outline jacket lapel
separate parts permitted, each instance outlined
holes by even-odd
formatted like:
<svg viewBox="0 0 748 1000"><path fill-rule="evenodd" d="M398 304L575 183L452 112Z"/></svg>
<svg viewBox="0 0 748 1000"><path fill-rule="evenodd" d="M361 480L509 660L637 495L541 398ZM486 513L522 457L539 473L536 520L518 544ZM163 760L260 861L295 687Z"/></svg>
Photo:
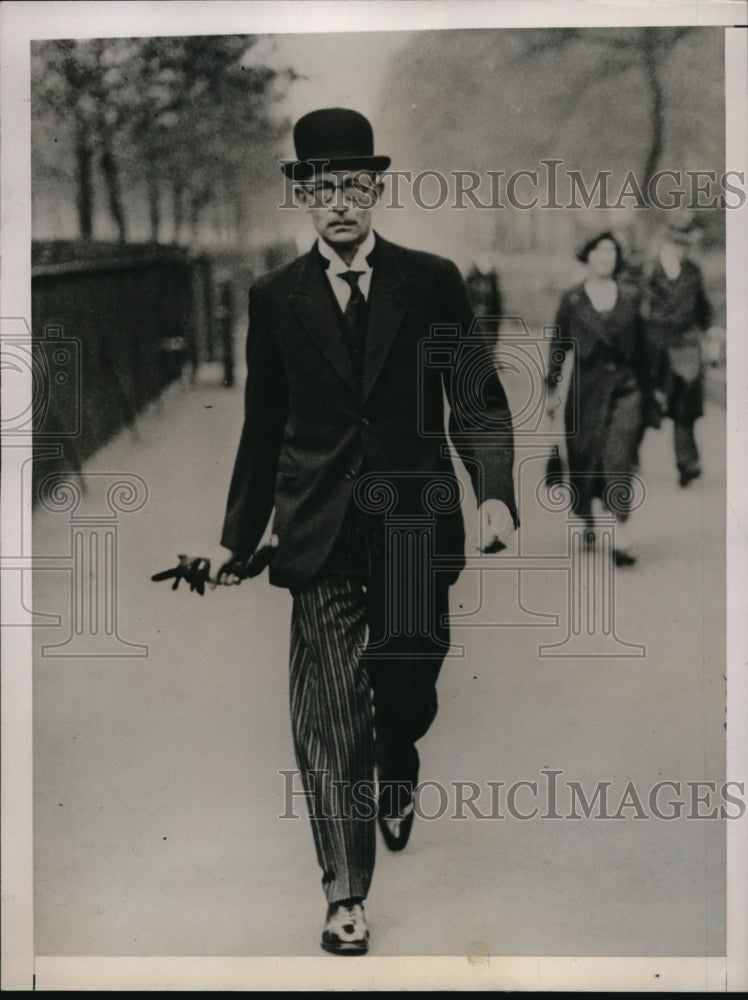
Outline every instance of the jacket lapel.
<svg viewBox="0 0 748 1000"><path fill-rule="evenodd" d="M318 348L342 379L352 390L357 391L357 381L348 350L344 340L331 289L316 246L300 260L301 268L296 285L291 295L294 310Z"/></svg>
<svg viewBox="0 0 748 1000"><path fill-rule="evenodd" d="M581 289L582 298L588 319L588 328L592 334L593 340L596 339L609 348L615 347L611 338L611 322L615 312L619 309L621 302L621 285L618 286L617 296L613 308L608 312L602 313L595 309L583 283Z"/></svg>
<svg viewBox="0 0 748 1000"><path fill-rule="evenodd" d="M363 400L368 396L383 366L404 317L408 302L412 293L412 282L402 271L397 248L377 235L373 261L372 279L369 297L367 338L362 390Z"/></svg>

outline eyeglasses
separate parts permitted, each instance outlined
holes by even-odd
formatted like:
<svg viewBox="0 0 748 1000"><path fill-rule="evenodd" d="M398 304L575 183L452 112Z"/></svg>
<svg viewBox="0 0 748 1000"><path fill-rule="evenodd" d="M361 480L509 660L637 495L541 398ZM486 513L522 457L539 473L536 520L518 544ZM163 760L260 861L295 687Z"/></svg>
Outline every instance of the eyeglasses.
<svg viewBox="0 0 748 1000"><path fill-rule="evenodd" d="M362 208L370 208L376 203L377 193L374 179L365 179L347 178L340 183L336 184L331 181L323 181L312 184L304 184L298 185L315 206L320 205L330 206L336 199L336 193L340 191L344 199Z"/></svg>

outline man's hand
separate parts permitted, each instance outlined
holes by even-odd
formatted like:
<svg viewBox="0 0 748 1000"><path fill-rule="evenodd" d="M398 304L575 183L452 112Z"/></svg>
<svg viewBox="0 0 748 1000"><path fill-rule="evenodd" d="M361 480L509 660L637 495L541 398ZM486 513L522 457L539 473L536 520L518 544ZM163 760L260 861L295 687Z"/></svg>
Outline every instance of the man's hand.
<svg viewBox="0 0 748 1000"><path fill-rule="evenodd" d="M242 559L239 554L223 546L216 546L206 551L211 566L210 581L213 587L230 583L239 583L244 576L235 579L234 574L229 572L229 566L238 569L240 565L244 565L247 560L246 556Z"/></svg>
<svg viewBox="0 0 748 1000"><path fill-rule="evenodd" d="M260 574L271 561L278 544L278 537L269 529L263 537L254 553L248 557L244 554L224 549L225 556L221 561L216 563L215 582L219 585L238 585L245 579L254 577Z"/></svg>
<svg viewBox="0 0 748 1000"><path fill-rule="evenodd" d="M486 553L496 553L507 547L515 530L514 523L510 510L501 500L489 499L482 503L478 511L478 529L480 533L476 545L477 550Z"/></svg>
<svg viewBox="0 0 748 1000"><path fill-rule="evenodd" d="M237 553L235 554L229 554L228 557L215 566L214 581L215 585L226 586L238 585L247 577L246 568L248 561L248 556Z"/></svg>

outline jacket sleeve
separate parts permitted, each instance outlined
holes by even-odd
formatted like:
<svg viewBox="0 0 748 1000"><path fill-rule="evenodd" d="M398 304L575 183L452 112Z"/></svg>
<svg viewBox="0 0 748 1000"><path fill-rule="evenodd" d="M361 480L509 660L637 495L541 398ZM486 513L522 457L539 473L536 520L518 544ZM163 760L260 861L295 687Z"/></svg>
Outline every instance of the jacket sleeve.
<svg viewBox="0 0 748 1000"><path fill-rule="evenodd" d="M696 274L696 314L695 318L698 325L702 330L706 330L711 326L713 318L713 312L712 307L705 290L702 270L697 267Z"/></svg>
<svg viewBox="0 0 748 1000"><path fill-rule="evenodd" d="M546 388L549 393L557 390L560 380L561 373L568 353L573 346L569 339L569 304L568 293L564 293L559 305L554 322L555 331L548 345L548 355L546 381Z"/></svg>
<svg viewBox="0 0 748 1000"><path fill-rule="evenodd" d="M470 476L479 506L487 499L496 499L504 502L510 510L516 527L519 523L515 497L513 476L514 450L512 417L503 387L500 382L492 349L495 337L482 336L476 328L474 316L461 275L454 264L448 261L441 287L441 313L445 322L456 327L459 340L455 345L454 364L443 372L443 383L450 409L449 435Z"/></svg>
<svg viewBox="0 0 748 1000"><path fill-rule="evenodd" d="M659 310L658 303L658 285L655 267L651 264L645 273L644 290L641 309L648 364L648 380L650 389L664 392L667 386L668 374L668 363L666 345L662 337L658 332L661 328L661 320L658 321Z"/></svg>
<svg viewBox="0 0 748 1000"><path fill-rule="evenodd" d="M649 399L656 385L655 372L655 361L651 356L653 349L649 342L643 312L641 296L637 295L633 309L633 342L632 365L643 393Z"/></svg>
<svg viewBox="0 0 748 1000"><path fill-rule="evenodd" d="M229 490L221 544L243 555L249 555L255 550L267 525L273 508L276 472L288 410L288 386L279 350L272 332L271 313L266 292L256 285L249 295L249 328L247 342L247 377L245 391L245 416Z"/></svg>

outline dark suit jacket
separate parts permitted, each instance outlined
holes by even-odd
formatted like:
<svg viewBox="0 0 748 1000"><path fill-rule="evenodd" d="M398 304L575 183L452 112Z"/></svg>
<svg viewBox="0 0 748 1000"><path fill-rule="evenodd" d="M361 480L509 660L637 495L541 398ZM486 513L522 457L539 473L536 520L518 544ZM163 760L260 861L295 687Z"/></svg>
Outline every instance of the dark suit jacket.
<svg viewBox="0 0 748 1000"><path fill-rule="evenodd" d="M712 308L705 291L702 271L694 261L684 259L676 280L669 280L660 261L654 265L647 281L646 298L648 309L648 331L656 359L654 378L659 388L665 391L668 399L668 415L678 423L690 423L703 415L704 401L704 366L702 335L712 323Z"/></svg>
<svg viewBox="0 0 748 1000"><path fill-rule="evenodd" d="M250 293L245 419L229 493L221 544L246 555L256 549L274 505L278 547L269 571L271 584L300 588L318 572L331 549L362 470L389 478L398 492L398 512L409 518L433 514L437 553L461 557L464 552L464 532L459 504L438 501L439 489L455 489L456 480L447 445L443 389L450 404L450 436L469 471L479 503L490 497L505 501L515 518L511 416L486 340L469 334L473 317L460 274L451 262L436 256L402 248L377 237L368 305L368 329L362 387L358 383L343 335L342 321L316 245L308 254L256 281ZM424 488L431 483L437 491L423 508Z"/></svg>

